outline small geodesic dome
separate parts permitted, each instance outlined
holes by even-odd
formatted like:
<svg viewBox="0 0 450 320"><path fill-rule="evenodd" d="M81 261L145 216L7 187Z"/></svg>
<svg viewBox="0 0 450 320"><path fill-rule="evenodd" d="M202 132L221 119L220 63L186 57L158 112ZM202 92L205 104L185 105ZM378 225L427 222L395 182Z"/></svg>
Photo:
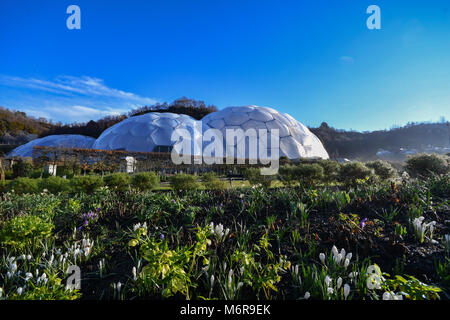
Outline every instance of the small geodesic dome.
<svg viewBox="0 0 450 320"><path fill-rule="evenodd" d="M172 141L172 133L177 129L184 129L189 132L189 136L183 136L183 139L187 139L192 147L190 151L193 156L201 153L200 142L202 138L202 131L207 129L202 123L187 115L170 113L162 113L152 112L146 114L129 118L124 120L105 130L95 142L92 148L102 150L122 150L140 152L170 152L177 141ZM194 151L194 144L199 145Z"/></svg>
<svg viewBox="0 0 450 320"><path fill-rule="evenodd" d="M257 132L260 129L279 129L279 157L285 156L289 159L310 158L314 158L329 159L329 155L318 138L305 126L286 113L279 112L274 109L266 107L248 106L242 107L229 107L217 112L209 114L202 119L203 123L210 127L221 131L224 139L224 155L226 148L226 144L235 144L235 141L226 141L226 129L241 129L244 131L254 128ZM245 155L239 153L238 149L234 146L234 153L239 158L248 158L249 152L249 143L246 143ZM270 155L271 143L264 145L269 150L265 151Z"/></svg>
<svg viewBox="0 0 450 320"><path fill-rule="evenodd" d="M90 149L95 141L95 139L91 137L80 135L74 135L69 134L65 135L52 135L37 139L31 141L23 145L16 148L7 154L7 156L12 157L32 157L33 153L33 148L36 146L50 147L67 148L75 148Z"/></svg>

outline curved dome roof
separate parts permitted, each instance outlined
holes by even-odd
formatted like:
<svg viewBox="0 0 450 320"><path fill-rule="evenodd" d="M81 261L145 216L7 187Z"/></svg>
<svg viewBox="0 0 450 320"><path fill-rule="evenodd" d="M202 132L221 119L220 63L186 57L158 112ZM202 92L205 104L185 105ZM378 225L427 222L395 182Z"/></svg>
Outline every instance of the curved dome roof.
<svg viewBox="0 0 450 320"><path fill-rule="evenodd" d="M32 157L33 151L34 146L61 147L59 148L83 148L87 149L91 148L96 139L87 136L79 135L51 135L45 137L33 140L23 145L16 148L9 153L8 152L8 156L15 157Z"/></svg>
<svg viewBox="0 0 450 320"><path fill-rule="evenodd" d="M279 129L280 145L279 156L284 156L290 159L309 158L317 158L328 159L329 155L318 138L305 126L286 113L281 113L271 108L266 107L248 106L242 107L229 107L217 112L209 114L201 120L210 127L221 130L225 141L225 129L236 129L240 128L244 131L251 128L255 129L258 133L258 129ZM239 155L237 157L248 158L248 143L246 143L246 156ZM238 152L235 146L235 156Z"/></svg>
<svg viewBox="0 0 450 320"><path fill-rule="evenodd" d="M187 129L190 133L191 137L186 137L190 142L193 135L196 142L201 140L201 130L209 129L202 124L203 123L187 115L170 113L160 113L153 112L129 118L124 120L105 130L95 142L92 148L102 150L122 150L144 152L160 151L155 147L172 147L177 142L171 140L172 133L176 129ZM194 154L192 143L191 154Z"/></svg>

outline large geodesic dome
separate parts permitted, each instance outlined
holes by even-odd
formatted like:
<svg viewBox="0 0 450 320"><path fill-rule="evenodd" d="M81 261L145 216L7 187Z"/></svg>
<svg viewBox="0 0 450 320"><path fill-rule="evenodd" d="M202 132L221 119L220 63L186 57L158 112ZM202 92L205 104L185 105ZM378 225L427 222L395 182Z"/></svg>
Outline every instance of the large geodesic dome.
<svg viewBox="0 0 450 320"><path fill-rule="evenodd" d="M201 149L202 131L209 129L203 123L187 115L170 113L162 113L152 112L143 115L131 117L116 124L103 132L93 145L93 149L106 150L122 150L140 152L170 152L177 141L172 141L172 133L177 129L184 129L190 132L188 136L183 135L183 140L186 139L191 147L191 150L184 150L185 154L196 155L201 155ZM196 143L197 147L193 147Z"/></svg>
<svg viewBox="0 0 450 320"><path fill-rule="evenodd" d="M32 157L33 153L33 148L36 146L54 147L63 148L77 148L90 149L95 141L95 139L91 137L80 135L68 135L52 135L37 139L31 141L23 145L16 148L9 153L8 152L8 156L13 157Z"/></svg>
<svg viewBox="0 0 450 320"><path fill-rule="evenodd" d="M235 144L235 141L226 141L226 129L241 129L245 131L249 129L254 129L258 132L259 129L266 129L269 131L273 129L279 129L279 157L285 156L289 159L310 158L314 158L329 159L329 155L318 138L305 126L286 113L281 113L272 108L253 106L246 106L242 107L229 107L217 112L209 114L201 120L210 127L221 131L224 139L224 155L226 148L226 144ZM245 150L245 154L241 154L238 148L234 147L234 153L239 158L248 158L249 154L249 143L246 143ZM270 142L265 145L267 151L270 155L271 144Z"/></svg>

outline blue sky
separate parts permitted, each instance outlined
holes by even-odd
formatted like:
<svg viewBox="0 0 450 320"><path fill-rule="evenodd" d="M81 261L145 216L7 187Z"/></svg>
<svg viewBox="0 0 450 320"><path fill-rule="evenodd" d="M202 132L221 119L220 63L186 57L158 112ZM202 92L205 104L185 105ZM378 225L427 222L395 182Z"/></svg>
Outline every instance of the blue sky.
<svg viewBox="0 0 450 320"><path fill-rule="evenodd" d="M91 0L1 0L0 8L0 105L63 122L84 121L127 111L138 106L173 100L182 96L200 99L220 107L246 105L269 106L288 113L307 126L318 126L324 120L334 127L364 131L389 128L393 125L403 125L410 121L437 121L442 116L450 119L450 2L444 1L314 0L309 1L225 0L140 0L115 1ZM81 9L81 30L68 30L66 26L66 7L76 3ZM382 30L368 30L366 8L373 3L381 8Z"/></svg>

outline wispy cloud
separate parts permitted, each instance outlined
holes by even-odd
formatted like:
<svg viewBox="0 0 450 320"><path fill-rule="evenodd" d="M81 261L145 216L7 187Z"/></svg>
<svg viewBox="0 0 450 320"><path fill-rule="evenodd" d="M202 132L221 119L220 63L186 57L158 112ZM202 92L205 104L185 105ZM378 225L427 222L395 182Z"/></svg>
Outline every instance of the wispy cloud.
<svg viewBox="0 0 450 320"><path fill-rule="evenodd" d="M114 115L129 111L130 109L145 105L150 105L156 103L156 99L142 96L107 86L102 79L85 76L80 77L68 76L60 76L52 80L48 80L35 78L27 78L4 75L0 75L0 86L6 87L1 90L6 92L9 88L21 92L21 94L7 100L2 101L0 96L0 105L7 107L19 107L24 111L32 115L50 118L54 120L66 122L79 121L86 121L108 115Z"/></svg>
<svg viewBox="0 0 450 320"><path fill-rule="evenodd" d="M352 64L356 61L355 60L353 57L349 56L341 56L340 59L341 62L344 63L348 64Z"/></svg>

